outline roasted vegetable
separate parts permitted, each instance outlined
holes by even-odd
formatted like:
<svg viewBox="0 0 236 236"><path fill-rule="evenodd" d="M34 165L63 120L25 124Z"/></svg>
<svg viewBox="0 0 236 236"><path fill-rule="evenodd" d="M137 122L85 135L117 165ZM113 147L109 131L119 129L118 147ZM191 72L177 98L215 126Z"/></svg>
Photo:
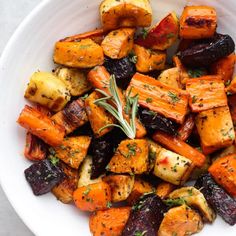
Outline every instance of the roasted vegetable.
<svg viewBox="0 0 236 236"><path fill-rule="evenodd" d="M120 207L118 208L113 208L102 211L98 211L91 215L89 221L90 230L93 235L94 236L99 236L103 235L110 236L114 235L115 236L119 236L121 235L130 214L130 208L128 207Z"/></svg>
<svg viewBox="0 0 236 236"><path fill-rule="evenodd" d="M203 223L200 215L195 211L185 205L183 205L171 209L166 213L163 220L161 224L157 235L160 236L172 236L176 235L181 236L191 235L200 231L203 227Z"/></svg>
<svg viewBox="0 0 236 236"><path fill-rule="evenodd" d="M80 98L76 100L69 104L61 111L52 116L52 120L63 127L65 128L66 134L70 134L71 133L78 128L82 126L86 123L88 122L88 118L85 109L84 101Z"/></svg>
<svg viewBox="0 0 236 236"><path fill-rule="evenodd" d="M173 59L174 64L178 69L180 73L180 85L183 89L185 87L186 81L186 80L190 78L187 70L183 64L182 63L178 56L174 56Z"/></svg>
<svg viewBox="0 0 236 236"><path fill-rule="evenodd" d="M188 178L191 172L192 168L192 161L182 156L170 151L163 148L159 153L156 158L156 161L153 174L160 178L175 185L179 185L184 183Z"/></svg>
<svg viewBox="0 0 236 236"><path fill-rule="evenodd" d="M176 186L170 183L163 181L159 184L158 185L156 191L156 193L159 197L163 199L163 198L167 198L170 193L176 188Z"/></svg>
<svg viewBox="0 0 236 236"><path fill-rule="evenodd" d="M88 81L85 73L77 69L71 68L62 67L58 67L55 71L55 74L65 83L66 87L69 91L72 96L79 96L87 92L91 89L91 86Z"/></svg>
<svg viewBox="0 0 236 236"><path fill-rule="evenodd" d="M128 88L127 91L130 91L130 96L134 96L138 93L139 97L138 103L141 105L140 106L148 108L152 111L158 112L162 115L175 121L178 123L183 123L185 116L187 112L188 100L188 94L184 91L179 89L175 89L164 84L148 76L136 73L132 79Z"/></svg>
<svg viewBox="0 0 236 236"><path fill-rule="evenodd" d="M123 27L147 27L151 25L152 19L152 10L150 5L149 0L127 0L123 1L111 0L103 0L100 6L100 13L101 21L105 30L109 30L118 28Z"/></svg>
<svg viewBox="0 0 236 236"><path fill-rule="evenodd" d="M182 62L186 65L194 67L208 66L222 58L227 56L234 52L235 49L235 45L233 39L228 35L216 34L213 38L207 39L185 50L180 52L180 58Z"/></svg>
<svg viewBox="0 0 236 236"><path fill-rule="evenodd" d="M163 219L164 215L166 211L166 207L160 198L155 194L149 194L142 196L137 203L133 206L127 223L122 233L122 236L146 235L149 236L156 236L157 234L158 229Z"/></svg>
<svg viewBox="0 0 236 236"><path fill-rule="evenodd" d="M105 60L104 65L107 70L109 73L114 75L116 79L117 85L123 89L126 89L132 77L135 73L136 71L135 64L136 60L131 57L124 57L126 58L119 59L115 59L105 58Z"/></svg>
<svg viewBox="0 0 236 236"><path fill-rule="evenodd" d="M234 125L236 125L236 96L235 94L231 96L228 96L228 102L229 106L232 119Z"/></svg>
<svg viewBox="0 0 236 236"><path fill-rule="evenodd" d="M235 94L236 92L236 78L235 76L229 85L226 89L227 92L231 94Z"/></svg>
<svg viewBox="0 0 236 236"><path fill-rule="evenodd" d="M236 58L235 53L230 54L230 55L219 60L213 64L212 64L210 69L212 74L221 76L225 83L227 83L232 80L232 77L234 72L234 68L236 60Z"/></svg>
<svg viewBox="0 0 236 236"><path fill-rule="evenodd" d="M95 104L95 101L103 97L99 92L94 91L94 92L89 95L86 99L85 102L85 106L89 121L91 125L91 127L96 137L100 137L107 133L113 129L111 127L103 129L103 127L107 126L108 125L116 123L114 117L110 114L103 108Z"/></svg>
<svg viewBox="0 0 236 236"><path fill-rule="evenodd" d="M65 177L63 181L52 188L52 192L56 197L57 199L66 204L72 202L73 198L73 193L77 188L78 176L78 172L65 164L61 163L60 162L60 167L64 173L65 175Z"/></svg>
<svg viewBox="0 0 236 236"><path fill-rule="evenodd" d="M134 178L133 176L125 175L110 175L102 178L102 180L108 184L110 186L111 190L111 201L114 202L118 202L126 200L130 194L134 185Z"/></svg>
<svg viewBox="0 0 236 236"><path fill-rule="evenodd" d="M86 156L91 140L92 139L88 136L80 136L76 137L69 137L64 139L60 146L58 146L54 148L55 152L55 155L64 162L73 168L78 169L80 165Z"/></svg>
<svg viewBox="0 0 236 236"><path fill-rule="evenodd" d="M173 200L179 200L180 203L182 201L183 203L193 207L199 210L206 221L211 222L213 222L216 216L214 212L210 207L206 201L204 196L200 191L193 187L183 187L181 188L176 190L169 194L169 200L166 201L167 204L171 206L172 202L170 201ZM172 203L174 204L176 203L174 202Z"/></svg>
<svg viewBox="0 0 236 236"><path fill-rule="evenodd" d="M196 149L192 147L183 141L176 137L170 136L164 133L160 132L156 132L153 137L153 139L157 142L161 144L167 148L187 158L192 161L195 166L200 167L204 165L206 158L203 154Z"/></svg>
<svg viewBox="0 0 236 236"><path fill-rule="evenodd" d="M27 132L26 137L26 142L24 152L24 156L28 159L32 161L37 161L45 159L46 157L48 147L47 146L43 141L34 135L29 132Z"/></svg>
<svg viewBox="0 0 236 236"><path fill-rule="evenodd" d="M100 44L103 40L105 35L105 31L102 29L97 29L92 31L91 31L80 34L75 35L71 36L65 38L60 40L62 42L78 42L83 39L88 39L88 38L93 40L95 43Z"/></svg>
<svg viewBox="0 0 236 236"><path fill-rule="evenodd" d="M154 189L153 186L146 181L142 180L141 178L135 177L134 185L133 186L132 190L127 199L127 201L130 205L134 205L137 200L144 194L148 193L153 192Z"/></svg>
<svg viewBox="0 0 236 236"><path fill-rule="evenodd" d="M67 103L70 99L70 94L66 87L65 83L62 81L56 76L51 73L43 72L35 72L31 77L24 96L29 100L33 102L39 103L40 105L48 107L51 110L57 112L55 111L60 111Z"/></svg>
<svg viewBox="0 0 236 236"><path fill-rule="evenodd" d="M94 42L93 40L89 39L83 39L78 42L58 42L55 44L54 57L53 56L54 60L55 63L70 67L81 68L90 68L98 65L102 65L104 61L104 56L102 47Z"/></svg>
<svg viewBox="0 0 236 236"><path fill-rule="evenodd" d="M234 197L236 197L236 154L232 154L218 159L211 165L208 171L210 171L209 172L217 183L223 187L228 193Z"/></svg>
<svg viewBox="0 0 236 236"><path fill-rule="evenodd" d="M92 168L92 158L91 156L87 156L84 160L79 169L78 187L89 186L87 185L93 184L99 182L101 182L101 177L97 178L91 178Z"/></svg>
<svg viewBox="0 0 236 236"><path fill-rule="evenodd" d="M57 184L63 181L63 180L65 176L63 172L59 167L54 159L50 160L46 159L41 161L40 161L33 164L28 168L24 171L25 177L27 181L32 189L33 193L38 196L47 193Z"/></svg>
<svg viewBox="0 0 236 236"><path fill-rule="evenodd" d="M214 36L216 30L217 24L217 17L215 8L207 6L186 6L181 16L180 21L180 37L186 39L196 39L209 38L213 36Z"/></svg>
<svg viewBox="0 0 236 236"><path fill-rule="evenodd" d="M168 86L175 88L181 88L180 81L181 72L180 71L177 67L173 67L175 68L172 68L165 70L159 75L158 80L159 81L167 85Z"/></svg>
<svg viewBox="0 0 236 236"><path fill-rule="evenodd" d="M179 22L176 13L173 12L169 14L150 30L145 35L141 35L135 42L140 45L147 48L151 48L155 50L164 50L170 47L177 40L179 31Z"/></svg>
<svg viewBox="0 0 236 236"><path fill-rule="evenodd" d="M169 134L174 135L175 135L177 130L177 126L174 122L155 112L145 109L139 109L139 116L141 121L145 126L149 133L152 133L157 130L162 131Z"/></svg>
<svg viewBox="0 0 236 236"><path fill-rule="evenodd" d="M232 225L236 224L236 201L228 194L218 185L216 183L213 179L210 174L205 174L200 177L197 181L195 185L195 187L199 189L204 195L207 201L215 210L228 224Z"/></svg>
<svg viewBox="0 0 236 236"><path fill-rule="evenodd" d="M196 116L196 120L195 120L197 128L201 141L201 146L204 154L208 154L220 149L224 147L230 146L234 141L235 139L235 134L233 124L229 110L230 109L226 106L227 107L222 107L216 108L201 112Z"/></svg>
<svg viewBox="0 0 236 236"><path fill-rule="evenodd" d="M190 79L186 81L186 89L189 93L191 97L190 101L189 103L192 111L194 112L198 112L206 110L217 107L226 106L227 104L227 97L224 90L224 84L220 77L218 76L206 76L202 77L193 79Z"/></svg>
<svg viewBox="0 0 236 236"><path fill-rule="evenodd" d="M110 32L104 39L101 45L103 49L105 55L113 59L120 59L125 57L129 54L133 47L133 41L134 37L135 29L129 28L122 28Z"/></svg>
<svg viewBox="0 0 236 236"><path fill-rule="evenodd" d="M47 116L40 112L38 110L27 105L26 104L20 115L17 121L20 125L26 129L31 133L43 140L46 143L52 146L56 146L61 144L63 140L65 133L65 131L63 127L57 124L51 119Z"/></svg>
<svg viewBox="0 0 236 236"><path fill-rule="evenodd" d="M136 44L134 46L134 52L137 57L136 68L138 72L146 73L155 70L160 70L164 69L166 60L166 54L165 52L157 51L150 50Z"/></svg>
<svg viewBox="0 0 236 236"><path fill-rule="evenodd" d="M101 181L101 182L96 183L88 185L89 186L80 187L73 193L73 197L75 204L80 210L84 211L88 211L92 212L98 210L103 210L108 208L109 204L111 201L111 191L109 185L106 183Z"/></svg>
<svg viewBox="0 0 236 236"><path fill-rule="evenodd" d="M141 174L147 171L148 169L148 142L144 139L136 139L132 140L125 140L120 143L114 155L109 163L107 167L107 171L108 170L115 173L124 173L137 174Z"/></svg>
<svg viewBox="0 0 236 236"><path fill-rule="evenodd" d="M148 139L149 149L149 172L153 172L152 171L155 165L156 159L159 153L162 149L162 147L160 145L153 141ZM153 177L154 176L149 176L152 178L150 179L155 179L151 177Z"/></svg>
<svg viewBox="0 0 236 236"><path fill-rule="evenodd" d="M194 114L193 116L193 114L189 114L186 118L184 122L179 128L177 132L178 134L178 138L182 140L182 141L186 141L190 136L195 126Z"/></svg>

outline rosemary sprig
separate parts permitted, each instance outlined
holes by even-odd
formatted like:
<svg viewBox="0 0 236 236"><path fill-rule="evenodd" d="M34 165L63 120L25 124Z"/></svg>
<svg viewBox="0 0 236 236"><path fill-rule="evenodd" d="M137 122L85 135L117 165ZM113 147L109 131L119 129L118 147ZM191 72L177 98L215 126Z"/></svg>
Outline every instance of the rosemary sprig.
<svg viewBox="0 0 236 236"><path fill-rule="evenodd" d="M108 88L110 95L103 91L99 89L96 89L96 91L100 92L104 97L96 100L94 103L99 106L104 108L106 110L113 116L115 117L119 124L109 124L101 128L100 131L104 130L105 128L112 127L117 127L121 129L130 139L134 139L136 135L136 129L135 120L137 111L138 103L138 95L134 96L135 97L130 97L130 92L126 98L126 106L124 107L122 106L122 102L119 96L118 89L116 83L115 77L113 74L110 79L110 82ZM126 120L123 114L124 112L129 115L129 122Z"/></svg>

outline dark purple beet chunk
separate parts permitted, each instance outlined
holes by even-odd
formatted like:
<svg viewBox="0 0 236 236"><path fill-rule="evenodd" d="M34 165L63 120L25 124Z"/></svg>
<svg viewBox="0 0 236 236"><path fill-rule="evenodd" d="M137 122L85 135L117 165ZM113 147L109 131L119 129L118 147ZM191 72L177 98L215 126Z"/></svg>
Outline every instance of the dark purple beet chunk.
<svg viewBox="0 0 236 236"><path fill-rule="evenodd" d="M62 181L64 177L64 174L62 170L56 165L52 164L50 160L46 159L33 164L30 167L24 171L26 179L30 185L34 194L38 196L49 192L54 186Z"/></svg>
<svg viewBox="0 0 236 236"><path fill-rule="evenodd" d="M142 196L132 208L128 221L122 233L122 236L133 236L138 234L138 232L141 236L145 231L145 236L156 236L160 225L164 217L164 214L167 210L167 208L160 198L155 194L151 193L152 194L147 194Z"/></svg>
<svg viewBox="0 0 236 236"><path fill-rule="evenodd" d="M236 201L223 189L217 184L211 176L210 174L205 174L198 178L198 179L195 184L195 187L199 189L203 194L205 197L207 201L215 210L228 224L232 225L236 224Z"/></svg>

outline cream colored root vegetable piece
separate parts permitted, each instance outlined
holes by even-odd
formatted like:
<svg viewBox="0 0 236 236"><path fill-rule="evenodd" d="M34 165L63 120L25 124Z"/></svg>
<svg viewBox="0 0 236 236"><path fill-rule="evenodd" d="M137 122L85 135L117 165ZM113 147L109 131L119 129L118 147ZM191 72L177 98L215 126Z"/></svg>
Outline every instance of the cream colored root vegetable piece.
<svg viewBox="0 0 236 236"><path fill-rule="evenodd" d="M214 221L216 216L214 212L208 204L203 194L197 189L193 187L183 187L181 188L176 190L172 192L169 196L170 199L180 199L188 205L193 207L199 210L202 214L205 220L211 223Z"/></svg>
<svg viewBox="0 0 236 236"><path fill-rule="evenodd" d="M185 205L184 205L173 208L171 208L165 215L163 220L161 224L157 235L160 236L174 236L174 235L178 236L182 236L191 235L200 231L203 227L203 223L200 215L195 211Z"/></svg>
<svg viewBox="0 0 236 236"><path fill-rule="evenodd" d="M95 66L102 65L104 61L104 56L102 47L94 42L93 40L89 39L82 39L81 41L77 42L64 42L62 41L56 42L54 52L54 62L58 64L70 67L79 68L91 68Z"/></svg>
<svg viewBox="0 0 236 236"><path fill-rule="evenodd" d="M101 45L103 49L105 55L113 59L120 59L125 57L129 54L133 47L133 44L135 29L129 28L122 28L110 32L104 39Z"/></svg>
<svg viewBox="0 0 236 236"><path fill-rule="evenodd" d="M34 102L46 107L55 112L62 110L66 104L67 104L70 99L70 94L66 87L65 83L62 81L56 76L51 73L45 72L35 72L31 77L24 96L26 98L32 102Z"/></svg>
<svg viewBox="0 0 236 236"><path fill-rule="evenodd" d="M91 156L87 156L84 160L79 169L78 187L78 188L80 187L87 186L91 184L97 183L102 181L102 178L100 177L92 180L91 178L92 164L92 158Z"/></svg>
<svg viewBox="0 0 236 236"><path fill-rule="evenodd" d="M109 30L116 29L122 27L148 27L151 25L152 19L152 11L151 6L149 0L124 0L120 1L114 0L105 0L101 3L100 8L100 13L101 21L105 30Z"/></svg>
<svg viewBox="0 0 236 236"><path fill-rule="evenodd" d="M136 66L137 71L144 73L155 70L160 70L164 69L166 60L166 54L165 52L157 51L150 50L136 44L134 46L134 52L137 57L137 61Z"/></svg>
<svg viewBox="0 0 236 236"><path fill-rule="evenodd" d="M180 83L180 78L181 74L179 69L177 67L173 67L175 68L172 68L165 70L159 75L158 80L159 81L171 87L176 88L181 88Z"/></svg>
<svg viewBox="0 0 236 236"><path fill-rule="evenodd" d="M159 153L162 149L162 147L161 146L150 139L148 139L149 149L149 171L152 171L155 165L156 159L159 154Z"/></svg>
<svg viewBox="0 0 236 236"><path fill-rule="evenodd" d="M130 194L133 188L134 184L134 176L124 175L110 175L102 178L103 181L105 182L110 186L111 190L112 202L118 202L126 200Z"/></svg>
<svg viewBox="0 0 236 236"><path fill-rule="evenodd" d="M191 160L187 158L170 151L163 148L159 153L157 157L156 156L156 161L153 174L160 178L175 185L179 185L183 183L187 180L188 176L191 173L188 173L190 168L192 164Z"/></svg>
<svg viewBox="0 0 236 236"><path fill-rule="evenodd" d="M72 68L60 67L56 69L55 73L65 84L67 88L72 96L79 96L89 91L92 87L86 77L86 74L83 72L77 69Z"/></svg>

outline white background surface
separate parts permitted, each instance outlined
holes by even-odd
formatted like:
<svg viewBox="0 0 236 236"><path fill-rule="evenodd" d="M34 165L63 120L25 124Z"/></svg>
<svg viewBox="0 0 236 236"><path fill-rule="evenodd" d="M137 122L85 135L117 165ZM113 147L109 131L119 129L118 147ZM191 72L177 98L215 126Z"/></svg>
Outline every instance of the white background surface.
<svg viewBox="0 0 236 236"><path fill-rule="evenodd" d="M41 0L0 0L0 56L8 41L11 36L16 28L24 18L37 4L41 2ZM19 218L12 207L9 203L0 186L0 236L34 236L30 231Z"/></svg>

